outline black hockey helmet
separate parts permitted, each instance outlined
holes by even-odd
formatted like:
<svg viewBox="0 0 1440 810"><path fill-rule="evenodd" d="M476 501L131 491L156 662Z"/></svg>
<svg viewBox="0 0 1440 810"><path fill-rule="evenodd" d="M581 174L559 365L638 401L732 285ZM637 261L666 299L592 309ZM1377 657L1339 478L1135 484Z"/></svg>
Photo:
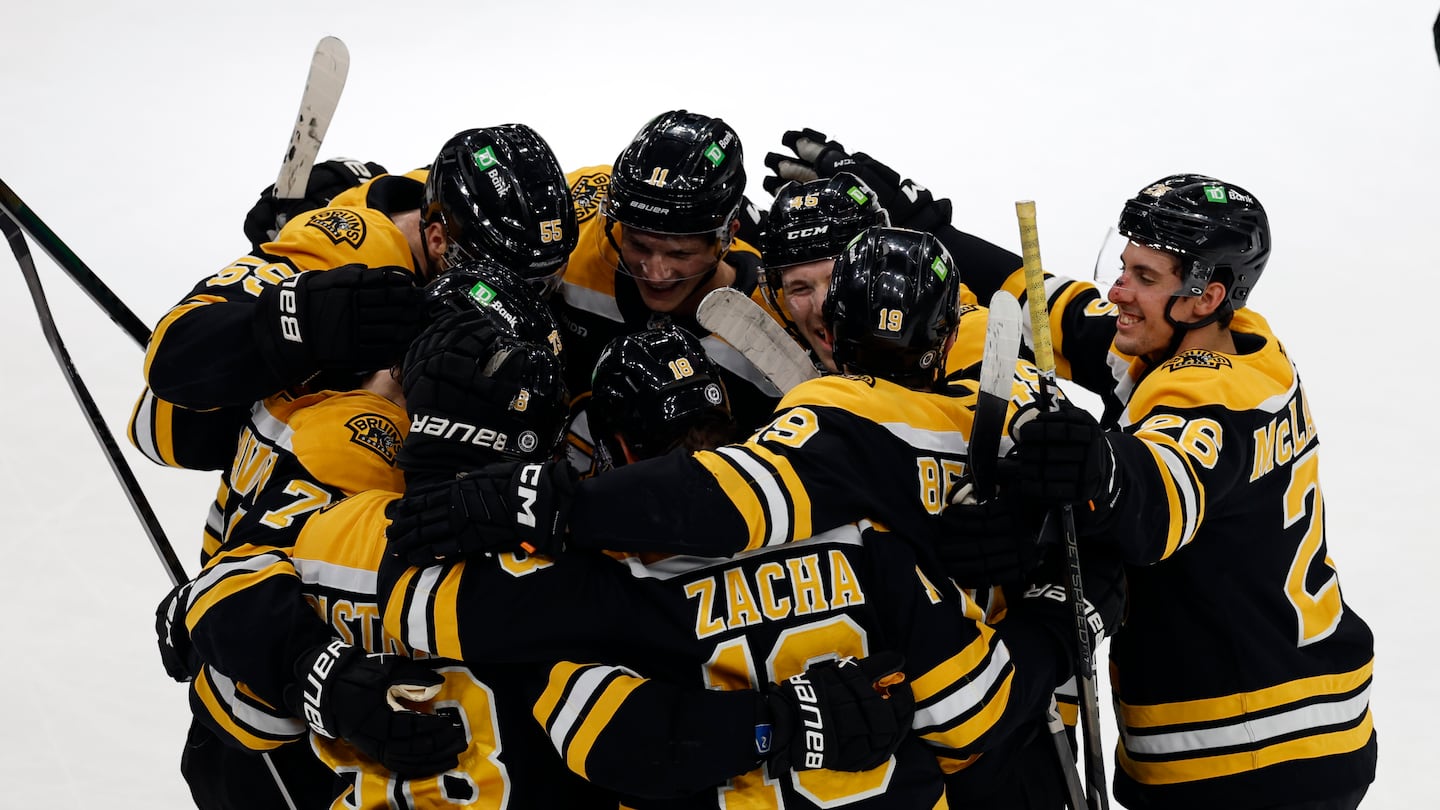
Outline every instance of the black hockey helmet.
<svg viewBox="0 0 1440 810"><path fill-rule="evenodd" d="M858 234L836 261L822 315L833 336L834 361L844 373L877 376L918 390L932 387L944 370L946 342L958 327L960 278L952 258L942 243L930 233L891 227L872 227Z"/></svg>
<svg viewBox="0 0 1440 810"><path fill-rule="evenodd" d="M1258 200L1246 190L1210 177L1194 174L1175 174L1148 185L1124 205L1116 230L1135 243L1175 254L1180 258L1182 283L1178 296L1200 295L1208 282L1215 281L1226 285L1226 303L1234 310L1244 307L1267 262L1271 247L1268 217Z"/></svg>
<svg viewBox="0 0 1440 810"><path fill-rule="evenodd" d="M629 228L670 235L712 235L728 245L729 225L737 217L745 189L746 180L741 143L737 133L722 120L679 109L660 115L645 125L616 159L602 211L608 219Z"/></svg>
<svg viewBox="0 0 1440 810"><path fill-rule="evenodd" d="M431 319L437 320L449 312L480 310L501 331L548 348L554 356L563 360L563 345L557 319L547 303L539 297L535 288L493 259L487 258L467 259L426 285L425 294Z"/></svg>
<svg viewBox="0 0 1440 810"><path fill-rule="evenodd" d="M682 440L690 428L706 419L726 425L727 435L733 427L728 396L718 367L695 336L672 324L617 337L606 346L596 364L588 408L589 428L604 466L621 466L627 460L615 437L619 434L637 460L664 454Z"/></svg>
<svg viewBox="0 0 1440 810"><path fill-rule="evenodd" d="M760 240L763 269L761 276L763 294L776 312L789 323L782 280L784 267L836 258L853 238L867 227L890 225L889 216L872 190L856 176L847 172L838 172L832 177L788 184L779 190L769 212Z"/></svg>
<svg viewBox="0 0 1440 810"><path fill-rule="evenodd" d="M430 170L422 205L422 221L427 225L437 221L443 224L448 242L446 261L451 267L469 258L491 257L550 294L558 286L562 270L579 237L576 219L565 175L548 143L530 127L522 124L508 124L462 131L445 143Z"/></svg>

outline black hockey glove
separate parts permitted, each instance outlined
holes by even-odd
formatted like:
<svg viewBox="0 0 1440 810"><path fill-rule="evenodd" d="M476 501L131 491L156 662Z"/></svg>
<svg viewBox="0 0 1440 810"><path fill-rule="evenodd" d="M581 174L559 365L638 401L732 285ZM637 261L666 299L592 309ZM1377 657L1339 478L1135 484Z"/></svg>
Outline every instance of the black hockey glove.
<svg viewBox="0 0 1440 810"><path fill-rule="evenodd" d="M910 728L914 713L913 693L901 670L905 661L898 653L882 652L863 658L848 657L816 663L803 672L767 688L761 716L756 728L757 752L767 761L772 777L788 769L805 770L822 768L843 771L863 771L879 767L895 753Z"/></svg>
<svg viewBox="0 0 1440 810"><path fill-rule="evenodd" d="M1041 412L1016 430L1016 455L1019 461L1018 484L1020 495L1044 505L1076 504L1078 513L1107 509L1117 493L1114 456L1105 432L1093 415L1084 409L1062 401L1060 410Z"/></svg>
<svg viewBox="0 0 1440 810"><path fill-rule="evenodd" d="M397 457L397 466L406 472L407 485L452 478L459 472L479 468L498 456L493 442L476 441L476 430L450 430L451 425L470 425L485 429L485 416L506 410L514 393L504 394L486 372L486 361L492 356L499 331L478 309L445 314L426 328L406 352L402 382L411 427Z"/></svg>
<svg viewBox="0 0 1440 810"><path fill-rule="evenodd" d="M185 620L192 583L187 581L171 590L157 607L155 628L161 661L167 674L176 682L190 682L200 670L202 663L193 646Z"/></svg>
<svg viewBox="0 0 1440 810"><path fill-rule="evenodd" d="M413 566L425 566L478 554L512 552L553 555L561 552L578 477L567 461L542 463L498 462L452 480L410 490L387 507L387 553L404 559Z"/></svg>
<svg viewBox="0 0 1440 810"><path fill-rule="evenodd" d="M1086 621L1092 655L1103 639L1112 636L1123 624L1126 604L1127 590L1124 566L1115 552L1093 543L1085 543L1079 549ZM1030 617L1041 622L1074 657L1078 652L1075 612L1066 595L1064 583L1069 580L1069 571L1064 548L1056 546L1030 581L1018 603L1011 606L1009 615Z"/></svg>
<svg viewBox="0 0 1440 810"><path fill-rule="evenodd" d="M254 332L260 353L285 388L304 381L320 370L373 371L398 364L412 339L421 331L424 315L423 293L410 272L398 267L369 268L355 263L331 270L302 272L277 285L267 286L257 298L254 317Z"/></svg>
<svg viewBox="0 0 1440 810"><path fill-rule="evenodd" d="M419 704L434 699L444 678L425 664L400 655L370 654L364 649L337 639L303 653L295 664L297 682L285 688L285 705L321 736L344 740L366 755L405 778L430 775L456 768L459 756L468 746L463 721L445 709L433 714L412 710L401 702Z"/></svg>
<svg viewBox="0 0 1440 810"><path fill-rule="evenodd" d="M1005 494L1013 485L1002 485L1001 494L984 502L977 502L969 496L970 486L963 488L955 501L946 507L939 519L942 529L941 539L935 545L935 551L945 572L961 587L976 588L1011 582L1023 582L1042 560L1049 537L1041 532L1045 511L1031 507L1026 501ZM1013 468L1013 463L1000 462Z"/></svg>
<svg viewBox="0 0 1440 810"><path fill-rule="evenodd" d="M325 207L338 194L388 171L378 163L344 159L336 159L315 164L312 169L303 198L285 200L277 199L275 185L271 184L261 192L258 200L246 215L243 229L252 246L257 248L263 243L274 240L285 222L304 212Z"/></svg>
<svg viewBox="0 0 1440 810"><path fill-rule="evenodd" d="M847 171L857 176L876 193L878 201L889 214L892 225L930 232L950 223L953 211L949 199L936 200L928 189L908 179L903 180L896 171L865 153L848 154L841 144L830 140L821 132L808 128L785 132L781 143L793 152L793 156L771 152L765 156L765 165L774 173L764 178L762 184L766 191L774 195L786 184L793 181L801 182L830 177L839 171Z"/></svg>

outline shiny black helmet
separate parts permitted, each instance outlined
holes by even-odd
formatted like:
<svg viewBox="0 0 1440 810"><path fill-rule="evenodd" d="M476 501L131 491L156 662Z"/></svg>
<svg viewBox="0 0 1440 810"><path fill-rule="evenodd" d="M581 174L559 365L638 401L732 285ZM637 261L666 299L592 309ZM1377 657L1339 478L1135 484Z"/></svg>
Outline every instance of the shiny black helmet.
<svg viewBox="0 0 1440 810"><path fill-rule="evenodd" d="M579 237L576 219L566 178L551 148L539 134L524 124L508 124L462 131L445 143L431 168L422 203L423 223L442 222L448 241L446 261L452 266L470 258L490 257L550 293L558 286L561 272Z"/></svg>
<svg viewBox="0 0 1440 810"><path fill-rule="evenodd" d="M783 284L783 271L785 267L838 257L848 243L866 227L890 225L889 216L872 190L856 176L847 172L838 172L832 177L788 184L779 190L769 212L760 240L763 267L761 290L774 310L790 325Z"/></svg>
<svg viewBox="0 0 1440 810"><path fill-rule="evenodd" d="M616 437L620 437L636 460L660 455L680 443L693 426L708 421L723 427L726 442L733 431L729 399L718 368L696 337L672 324L619 337L605 347L595 367L590 402L587 409L590 433L596 442L597 453L610 467L624 464L627 458Z"/></svg>
<svg viewBox="0 0 1440 810"><path fill-rule="evenodd" d="M723 120L681 110L664 113L646 124L616 159L602 211L611 220L629 228L671 235L710 235L728 243L729 225L737 217L745 189L746 179L740 138Z"/></svg>
<svg viewBox="0 0 1440 810"><path fill-rule="evenodd" d="M822 315L833 336L834 361L842 372L883 378L916 389L930 389L944 372L946 343L959 324L959 274L948 251L936 237L925 232L889 227L872 227L858 234L836 261Z"/></svg>
<svg viewBox="0 0 1440 810"><path fill-rule="evenodd" d="M1175 254L1181 259L1182 285L1177 295L1200 295L1211 280L1226 285L1226 303L1233 309L1243 308L1269 257L1271 241L1267 215L1256 197L1241 188L1204 175L1175 174L1148 185L1124 205L1116 230L1135 243Z"/></svg>
<svg viewBox="0 0 1440 810"><path fill-rule="evenodd" d="M490 257L465 260L428 284L424 290L430 317L434 321L451 312L479 310L501 331L548 348L554 356L563 360L563 347L558 321L547 303L539 297L533 285L528 284Z"/></svg>

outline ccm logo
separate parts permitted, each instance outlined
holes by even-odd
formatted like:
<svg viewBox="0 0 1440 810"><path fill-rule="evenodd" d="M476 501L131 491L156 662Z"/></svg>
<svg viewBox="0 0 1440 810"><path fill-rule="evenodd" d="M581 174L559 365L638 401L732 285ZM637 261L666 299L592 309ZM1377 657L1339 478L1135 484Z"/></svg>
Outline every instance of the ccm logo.
<svg viewBox="0 0 1440 810"><path fill-rule="evenodd" d="M542 464L529 464L521 467L518 475L519 483L516 488L516 495L520 501L518 510L515 516L517 522L522 525L533 528L538 524L532 508L538 497L538 488Z"/></svg>

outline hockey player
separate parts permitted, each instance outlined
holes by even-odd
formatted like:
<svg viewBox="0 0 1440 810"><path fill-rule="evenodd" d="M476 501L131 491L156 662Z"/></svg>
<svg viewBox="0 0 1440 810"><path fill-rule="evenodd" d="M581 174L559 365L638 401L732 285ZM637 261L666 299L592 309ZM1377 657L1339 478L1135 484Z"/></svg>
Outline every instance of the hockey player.
<svg viewBox="0 0 1440 810"><path fill-rule="evenodd" d="M494 258L543 285L563 267L576 237L572 207L559 165L545 141L528 126L513 124L460 132L443 146L430 172L419 209L326 208L305 213L290 221L275 240L196 285L189 296L162 318L151 340L145 365L148 387L132 415L129 438L153 461L172 466L222 470L222 487L207 521L201 559L214 552L225 534L221 517L234 493L229 481L240 461L235 456L235 435L261 399L279 403L307 391L354 388L359 373L394 365L423 322L423 303L417 280L428 279L467 256ZM402 190L414 184L404 178L386 177ZM414 197L407 191L390 196Z"/></svg>
<svg viewBox="0 0 1440 810"><path fill-rule="evenodd" d="M820 618L827 627L842 614L869 638L904 651L922 718L915 729L943 751L953 770L969 764L968 755L1017 745L1014 732L1034 727L1050 692L1068 676L1070 613L1060 605L1019 599L995 639L1015 638L986 654L995 629L981 624L979 608L956 590L936 587L917 562L927 550L912 551L901 535L876 539L875 531L861 526L825 533L800 543L768 545L733 560L667 560L663 572L646 575L645 582L660 579L694 600L690 634L698 641L714 641L701 657L713 683L753 682L754 672L735 667L742 662L788 662L793 654L766 647L790 638L821 645L846 640L846 633L804 632L792 625ZM862 268L853 276L843 263L836 276L851 307L837 348L875 372L927 391L938 381L937 360L954 334L957 281L942 247L929 237L909 231L876 229L861 239L852 266ZM554 672L552 705L546 702L540 712L548 728L578 704L621 705L612 722L605 713L593 713L579 730L569 725L557 738L569 762L609 774L608 779L643 779L645 774L624 773L614 749L644 748L645 726L624 718L641 714L648 701L624 696L641 681L612 667L596 666ZM753 441L713 454L747 475L746 505L761 493L775 503L792 496L798 502L808 494L796 486L848 479L849 468L802 465L806 454L782 455L787 448L827 449L824 432L834 418L844 425L843 411L822 414L782 408L778 421ZM942 413L952 421L969 414L961 399L951 406L942 393L922 393L880 379L828 378L830 392L852 391L842 404L855 408L870 400L863 416L872 419L888 408L895 419L902 399L909 399L908 425L897 433L945 455L944 441L963 450L963 426L950 422L956 434L948 438L939 428ZM391 533L397 553L410 548L417 563L466 544L453 534L466 528L439 516L458 513L460 505L437 510L453 494L467 491L487 504L485 512L503 518L508 512L494 487L473 475L455 489L398 505ZM402 616L387 608L387 622L418 642L456 623L457 644L483 644L463 627L484 592L470 592L452 570L434 576L410 574ZM897 303L895 290L904 290L917 326L900 341L868 338L873 313ZM730 784L725 790L780 791L792 803L791 787L832 802L847 791L834 782L821 789L799 777L791 784L772 785L759 773ZM1118 617L1119 583L1112 565L1110 575L1096 574L1092 580L1110 628ZM691 479L667 482L659 497L707 504L713 486ZM914 503L913 478L892 489L872 474L864 480L881 492L863 494L848 486L851 497L872 505L869 495ZM610 490L615 509L642 520L651 505L646 490ZM632 464L594 479L599 483L630 470L675 470L665 462L690 456L671 454L659 462ZM855 430L848 438L869 443L869 458L876 459L895 439ZM995 674L967 668L1003 659L1015 671L998 677L1010 684L995 692ZM533 541L554 527L543 508L553 493L538 496L536 531L525 533ZM775 530L795 533L774 541L811 537L810 527L795 519ZM904 465L920 472L920 488L938 499L939 479L926 480L926 463ZM820 591L844 580L864 596L842 597ZM982 700L951 691L966 682L985 683ZM887 799L901 806L924 806L898 786ZM693 550L696 546L678 538L671 544L646 545L653 550ZM963 783L967 801L974 798L981 780L972 776ZM931 467L958 473L959 465L930 456ZM1029 634L1042 625L1047 643L1031 648ZM953 668L955 649L968 646L965 665ZM672 527L681 536L692 526L681 518ZM663 519L687 513L686 504L677 504ZM478 506L467 506L463 512L482 522ZM580 521L571 512L570 529L579 533ZM862 781L849 781L848 790L864 790ZM1042 621L1030 611L1039 606L1048 617ZM800 593L816 588L801 608ZM444 604L456 593L454 609ZM411 545L427 534L432 541ZM839 431L828 441L844 441ZM597 596L586 602L609 604ZM684 671L685 658L673 663Z"/></svg>
<svg viewBox="0 0 1440 810"><path fill-rule="evenodd" d="M1110 646L1110 662L1120 736L1114 793L1126 807L1339 809L1356 807L1376 772L1376 740L1369 703L1374 639L1363 619L1344 601L1327 545L1318 467L1318 433L1296 368L1265 320L1246 306L1272 250L1268 217L1258 200L1244 188L1205 176L1180 173L1149 184L1123 206L1111 264L1096 270L1118 276L1107 297L1118 311L1112 347L1068 340L1070 355L1088 352L1093 366L1116 354L1135 358L1120 376L1117 429L1103 430L1093 417L1074 408L1041 415L1018 431L1020 494L1049 503L1074 503L1079 531L1114 549L1130 563L1131 601L1126 627ZM1059 311L1051 320L1063 326L1069 313Z"/></svg>
<svg viewBox="0 0 1440 810"><path fill-rule="evenodd" d="M699 325L694 314L705 294L724 285L734 287L758 299L758 256L755 248L736 237L740 227L746 180L740 137L723 120L679 109L661 114L646 124L610 166L591 166L569 174L581 235L562 285L560 313L572 356L567 374L577 396L589 389L589 376L602 348L616 337L671 321L704 340L707 350L723 370L738 422L748 430L766 420L781 393L745 358Z"/></svg>

